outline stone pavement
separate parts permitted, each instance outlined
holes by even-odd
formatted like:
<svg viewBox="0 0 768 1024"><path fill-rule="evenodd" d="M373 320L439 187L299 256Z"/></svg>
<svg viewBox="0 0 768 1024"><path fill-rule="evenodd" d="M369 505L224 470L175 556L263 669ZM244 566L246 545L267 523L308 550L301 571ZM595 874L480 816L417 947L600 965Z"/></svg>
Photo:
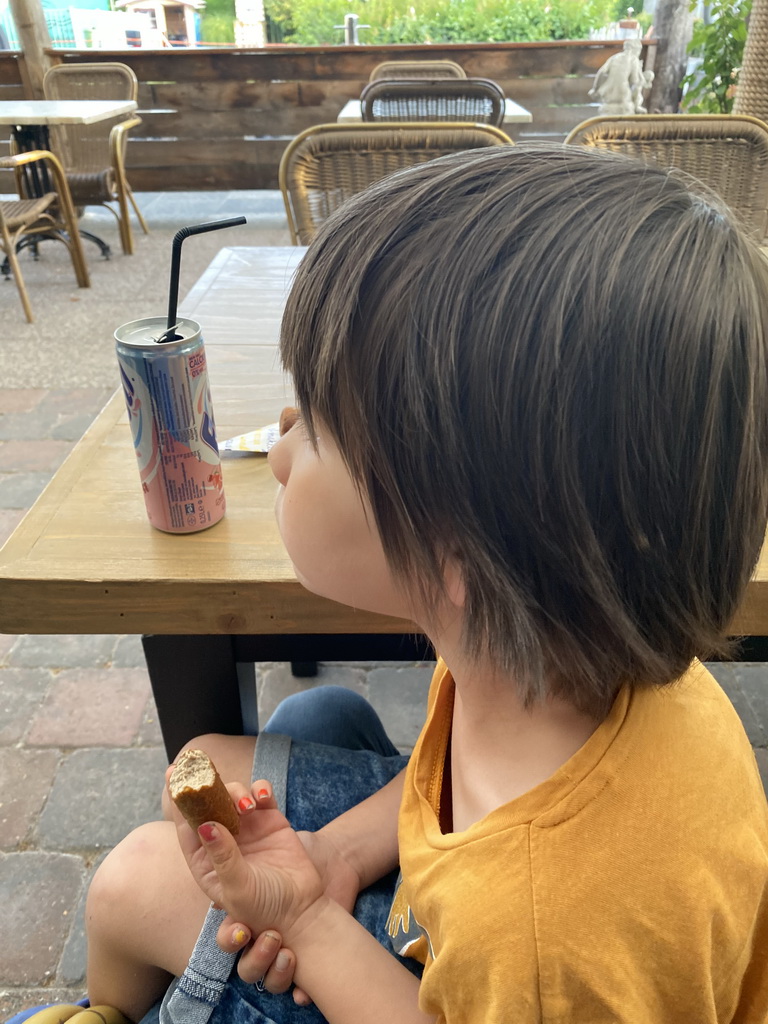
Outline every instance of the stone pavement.
<svg viewBox="0 0 768 1024"><path fill-rule="evenodd" d="M0 905L5 916L0 937L0 1021L27 1005L80 998L84 991L85 947L83 909L89 878L104 855L138 824L158 817L165 756L138 636L6 636L0 635ZM138 238L136 257L116 256L107 264L92 259L94 294L77 295L68 280L44 304L32 288L31 278L49 268L57 257L47 254L28 276L38 324L24 325L13 285L0 285L0 545L12 530L115 388L111 330L128 317L117 309L127 296L142 296L138 316L148 312L152 286L160 302L166 278L165 254L174 230L183 225L237 212L246 204L254 215L255 233L221 241L209 250L191 252L190 286L221 244L286 244L284 219L275 193L138 196L156 238ZM364 663L323 666L318 680L295 680L286 663L256 666L261 722L284 696L304 687L330 681L354 688L372 701L398 747L410 751L423 717L431 666L426 664ZM768 784L768 669L762 665L713 666L743 721ZM90 230L117 235L105 216L88 211ZM38 346L33 367L24 360L24 345ZM70 312L73 296L78 300L77 317ZM62 281L69 272L62 260Z"/></svg>

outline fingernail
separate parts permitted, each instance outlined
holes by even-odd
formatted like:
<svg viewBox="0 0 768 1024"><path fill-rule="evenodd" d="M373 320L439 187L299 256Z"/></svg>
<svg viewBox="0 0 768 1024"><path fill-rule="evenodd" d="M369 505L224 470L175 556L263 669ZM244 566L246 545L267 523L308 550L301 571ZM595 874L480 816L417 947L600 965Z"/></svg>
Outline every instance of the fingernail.
<svg viewBox="0 0 768 1024"><path fill-rule="evenodd" d="M255 807L255 803L250 797L244 796L239 800L238 805L241 812L247 812Z"/></svg>
<svg viewBox="0 0 768 1024"><path fill-rule="evenodd" d="M269 797L269 790L265 788L261 788L257 794L259 799L265 799Z"/></svg>
<svg viewBox="0 0 768 1024"><path fill-rule="evenodd" d="M239 946L244 944L248 938L248 933L240 927L234 930L232 937L233 943Z"/></svg>
<svg viewBox="0 0 768 1024"><path fill-rule="evenodd" d="M214 824L210 823L204 823L198 827L198 834L203 842L209 843L215 841L219 836L218 830Z"/></svg>
<svg viewBox="0 0 768 1024"><path fill-rule="evenodd" d="M290 964L291 959L288 953L281 951L277 956L275 960L275 968L279 971L283 971L287 969Z"/></svg>
<svg viewBox="0 0 768 1024"><path fill-rule="evenodd" d="M278 936L268 932L263 935L260 943L260 947L263 952L270 955L274 952L274 948L278 945L280 940Z"/></svg>

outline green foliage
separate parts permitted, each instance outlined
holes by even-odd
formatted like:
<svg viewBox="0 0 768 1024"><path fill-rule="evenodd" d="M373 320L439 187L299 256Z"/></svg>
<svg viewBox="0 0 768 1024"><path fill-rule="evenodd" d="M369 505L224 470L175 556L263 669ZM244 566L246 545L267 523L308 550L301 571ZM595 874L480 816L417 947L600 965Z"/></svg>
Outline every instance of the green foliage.
<svg viewBox="0 0 768 1024"><path fill-rule="evenodd" d="M612 19L617 0L368 0L355 6L347 0L266 0L265 5L270 23L280 30L284 41L304 45L329 45L343 41L342 31L334 26L343 25L345 16L351 9L360 16L361 23L372 27L360 31L361 41L372 45L420 43L528 41L589 38L590 30L601 27Z"/></svg>
<svg viewBox="0 0 768 1024"><path fill-rule="evenodd" d="M746 19L751 8L752 0L737 0L733 3L722 0L712 0L708 6L711 18L710 22L696 21L688 52L702 58L701 67L683 78L682 85L688 87L683 99L684 110L691 113L730 113L733 105L733 94L742 60L747 33ZM697 3L693 0L689 9L694 10Z"/></svg>
<svg viewBox="0 0 768 1024"><path fill-rule="evenodd" d="M207 0L206 6L201 15L201 42L206 43L217 43L234 44L234 21L235 15L234 0Z"/></svg>

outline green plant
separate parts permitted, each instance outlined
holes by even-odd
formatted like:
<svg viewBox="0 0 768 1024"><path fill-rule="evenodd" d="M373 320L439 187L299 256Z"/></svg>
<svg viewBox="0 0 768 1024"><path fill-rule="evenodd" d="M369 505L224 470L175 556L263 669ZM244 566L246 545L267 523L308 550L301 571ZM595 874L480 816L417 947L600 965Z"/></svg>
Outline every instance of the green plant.
<svg viewBox="0 0 768 1024"><path fill-rule="evenodd" d="M700 67L685 76L681 83L686 91L683 98L683 108L691 113L730 113L733 105L733 98L747 34L746 20L751 8L752 0L738 0L732 3L721 0L712 0L708 6L710 21L696 21L688 51L691 55L702 58ZM697 7L694 0L690 6L691 11Z"/></svg>
<svg viewBox="0 0 768 1024"><path fill-rule="evenodd" d="M208 0L206 6L201 15L201 39L203 43L234 43L234 19L235 15L234 0Z"/></svg>
<svg viewBox="0 0 768 1024"><path fill-rule="evenodd" d="M361 30L361 41L369 44L522 41L589 38L590 31L609 23L617 0L361 0L356 4L350 4L350 0L266 0L265 7L270 23L280 28L284 41L305 45L324 45L342 42L343 34L334 26L343 25L344 15L352 9L369 28Z"/></svg>

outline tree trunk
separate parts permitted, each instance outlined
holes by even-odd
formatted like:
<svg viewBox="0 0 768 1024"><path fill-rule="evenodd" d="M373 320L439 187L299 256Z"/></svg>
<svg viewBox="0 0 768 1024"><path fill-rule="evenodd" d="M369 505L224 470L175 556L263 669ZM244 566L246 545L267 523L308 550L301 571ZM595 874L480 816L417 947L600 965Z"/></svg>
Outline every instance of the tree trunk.
<svg viewBox="0 0 768 1024"><path fill-rule="evenodd" d="M657 40L656 56L654 68L655 74L647 109L652 113L677 113L682 95L681 81L685 74L687 61L687 46L692 36L694 15L689 9L689 0L659 0L656 7L654 30Z"/></svg>
<svg viewBox="0 0 768 1024"><path fill-rule="evenodd" d="M768 0L753 0L745 49L733 109L733 114L751 115L768 123Z"/></svg>
<svg viewBox="0 0 768 1024"><path fill-rule="evenodd" d="M26 99L43 99L43 79L45 72L54 61L44 51L51 48L52 44L44 16L41 0L10 0L11 11L23 53L23 58L20 63L20 67Z"/></svg>

